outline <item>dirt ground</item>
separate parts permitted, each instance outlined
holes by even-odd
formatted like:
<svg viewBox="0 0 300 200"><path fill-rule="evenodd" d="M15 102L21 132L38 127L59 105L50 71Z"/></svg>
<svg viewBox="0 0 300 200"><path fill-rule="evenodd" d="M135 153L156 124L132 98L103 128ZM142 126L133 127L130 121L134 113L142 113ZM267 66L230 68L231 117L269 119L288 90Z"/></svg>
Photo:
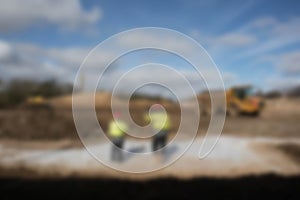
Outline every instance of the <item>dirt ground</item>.
<svg viewBox="0 0 300 200"><path fill-rule="evenodd" d="M77 135L72 116L72 109L60 106L52 109L38 109L18 108L7 110L0 110L0 139L23 140L59 140L64 139L79 140ZM229 135L233 135L241 137L296 137L300 136L299 129L300 131L300 99L279 99L275 100L270 100L266 101L266 106L259 117L246 116L234 117L227 116L223 130L223 134ZM150 101L145 103L138 102L135 109L132 110L132 117L139 125L145 125L142 116L153 102ZM97 114L101 127L106 130L108 122L112 117L110 109L101 107L103 108L97 108ZM176 132L180 119L180 112L177 108L173 108L169 105L169 109L173 127L173 132ZM199 135L205 134L210 120L209 116L201 116L199 131ZM194 117L190 114L191 122ZM142 103L144 106L140 106Z"/></svg>
<svg viewBox="0 0 300 200"><path fill-rule="evenodd" d="M300 99L283 99L267 100L265 108L259 117L245 116L226 118L221 140L209 158L201 162L197 159L191 157L199 147L191 148L192 153L188 153L184 159L180 159L174 166L158 172L154 177L152 173L145 177L133 178L104 167L99 169L99 164L85 150L78 137L74 124L70 107L66 108L60 101L53 109L41 109L20 107L8 110L0 110L0 190L3 198L16 198L19 194L39 198L56 198L52 194L59 193L75 199L90 196L104 197L109 195L117 199L136 197L152 199L162 196L187 198L191 195L200 195L212 199L254 199L258 198L287 199L299 199L300 173L300 132ZM111 117L110 109L98 107L97 113L100 124L105 129ZM199 128L198 139L203 138L209 123L209 117L202 115ZM142 124L141 114L148 110L144 108L133 109L132 115L137 123ZM169 108L175 132L180 114L176 109ZM100 151L109 149L108 143L100 147ZM136 165L135 159L128 160L128 165ZM82 159L78 163L78 156Z"/></svg>
<svg viewBox="0 0 300 200"><path fill-rule="evenodd" d="M281 151L287 155L293 160L300 165L300 146L295 144L281 144L283 145L278 145L274 148Z"/></svg>
<svg viewBox="0 0 300 200"><path fill-rule="evenodd" d="M76 132L70 107L66 107L70 102L70 98L64 99L59 98L55 103L53 109L45 108L28 108L20 107L13 109L0 111L0 143L6 147L18 147L19 149L32 150L38 149L45 150L57 149L61 150L73 148L82 148L83 146ZM266 101L266 105L260 116L256 117L251 116L227 117L223 129L222 136L253 139L260 138L295 139L300 138L300 105L299 107L300 99L290 99L283 98L279 99L271 100ZM272 148L281 152L291 159L299 164L299 144L284 144L276 145ZM150 100L141 100L143 101L134 102L132 112L133 119L139 124L143 124L142 116L153 102ZM105 129L112 116L110 110L105 107L97 106L97 114L100 125ZM173 123L173 133L176 132L176 126L179 124L180 114L176 106L175 109L169 102L162 102L166 105ZM200 122L198 136L204 137L210 120L209 116L202 116ZM106 94L103 102L107 102L108 95ZM184 133L188 136L189 132ZM190 119L193 120L192 114Z"/></svg>

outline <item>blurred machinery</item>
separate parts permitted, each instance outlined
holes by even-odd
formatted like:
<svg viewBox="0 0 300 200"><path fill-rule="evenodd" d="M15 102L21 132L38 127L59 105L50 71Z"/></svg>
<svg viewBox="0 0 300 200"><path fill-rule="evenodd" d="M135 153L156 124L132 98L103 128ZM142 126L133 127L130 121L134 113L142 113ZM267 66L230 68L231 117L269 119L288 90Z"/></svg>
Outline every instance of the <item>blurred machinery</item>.
<svg viewBox="0 0 300 200"><path fill-rule="evenodd" d="M264 102L262 98L257 94L259 94L257 90L253 87L249 85L245 86L232 87L226 91L226 106L227 108L226 113L230 116L236 117L242 114L245 114L253 116L259 116L264 106ZM211 102L209 92L205 92L198 97L201 113L205 115L210 115L211 113ZM214 93L218 93L218 91L213 91ZM217 100L214 101L217 102Z"/></svg>
<svg viewBox="0 0 300 200"><path fill-rule="evenodd" d="M32 96L28 98L27 99L24 105L25 107L29 108L33 108L40 109L38 108L46 109L50 109L52 108L50 104L44 97L38 95L36 96Z"/></svg>
<svg viewBox="0 0 300 200"><path fill-rule="evenodd" d="M227 90L226 94L227 108L227 113L231 116L237 116L241 114L247 114L255 116L258 116L262 110L264 106L264 103L262 99L258 94L257 90L255 90L255 88L251 86L242 86L238 87L233 87L228 90Z"/></svg>

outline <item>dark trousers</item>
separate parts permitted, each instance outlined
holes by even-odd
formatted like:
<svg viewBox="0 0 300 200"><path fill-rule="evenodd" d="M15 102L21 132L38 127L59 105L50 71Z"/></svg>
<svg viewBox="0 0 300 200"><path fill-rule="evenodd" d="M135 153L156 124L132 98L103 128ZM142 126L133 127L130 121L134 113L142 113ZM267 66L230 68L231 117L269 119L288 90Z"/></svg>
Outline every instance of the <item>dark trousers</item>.
<svg viewBox="0 0 300 200"><path fill-rule="evenodd" d="M119 162L123 161L124 157L122 149L123 149L124 142L124 138L122 137L118 138L112 138L111 140L113 144L112 146L111 155L111 160L114 161L119 161Z"/></svg>
<svg viewBox="0 0 300 200"><path fill-rule="evenodd" d="M163 130L159 132L153 137L152 146L152 151L156 151L162 148L166 145L168 132L164 130Z"/></svg>

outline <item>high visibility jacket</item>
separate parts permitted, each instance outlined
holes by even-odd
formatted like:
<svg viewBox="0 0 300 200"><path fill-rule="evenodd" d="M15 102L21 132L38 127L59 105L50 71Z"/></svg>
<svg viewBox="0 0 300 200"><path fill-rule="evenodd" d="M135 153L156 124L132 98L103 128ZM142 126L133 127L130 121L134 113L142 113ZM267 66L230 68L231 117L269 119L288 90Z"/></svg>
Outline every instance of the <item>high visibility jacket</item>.
<svg viewBox="0 0 300 200"><path fill-rule="evenodd" d="M126 123L120 120L116 121L112 120L109 124L108 131L109 136L114 137L122 137L126 134L123 132L127 132L128 128Z"/></svg>
<svg viewBox="0 0 300 200"><path fill-rule="evenodd" d="M162 112L153 112L149 117L148 113L146 116L145 114L145 119L148 123L149 122L151 121L152 127L153 129L158 131L161 130L169 130L171 127L171 123L169 118L167 114L168 113Z"/></svg>

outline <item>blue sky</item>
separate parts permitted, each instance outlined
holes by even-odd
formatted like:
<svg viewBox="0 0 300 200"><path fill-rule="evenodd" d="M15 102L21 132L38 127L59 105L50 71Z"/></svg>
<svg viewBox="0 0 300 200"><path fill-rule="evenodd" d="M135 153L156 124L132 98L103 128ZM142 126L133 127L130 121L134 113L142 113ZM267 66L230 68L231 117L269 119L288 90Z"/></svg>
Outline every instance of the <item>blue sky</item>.
<svg viewBox="0 0 300 200"><path fill-rule="evenodd" d="M265 90L276 88L289 88L300 84L300 1L257 0L251 1L224 1L220 0L202 1L195 0L189 1L114 1L110 0L94 1L65 0L61 1L51 0L42 1L0 0L0 78L6 80L13 78L34 78L44 80L52 77L59 80L72 81L81 62L91 48L112 35L129 29L141 27L160 27L172 29L187 34L199 42L208 52L219 68L228 86L239 84L253 84Z"/></svg>

